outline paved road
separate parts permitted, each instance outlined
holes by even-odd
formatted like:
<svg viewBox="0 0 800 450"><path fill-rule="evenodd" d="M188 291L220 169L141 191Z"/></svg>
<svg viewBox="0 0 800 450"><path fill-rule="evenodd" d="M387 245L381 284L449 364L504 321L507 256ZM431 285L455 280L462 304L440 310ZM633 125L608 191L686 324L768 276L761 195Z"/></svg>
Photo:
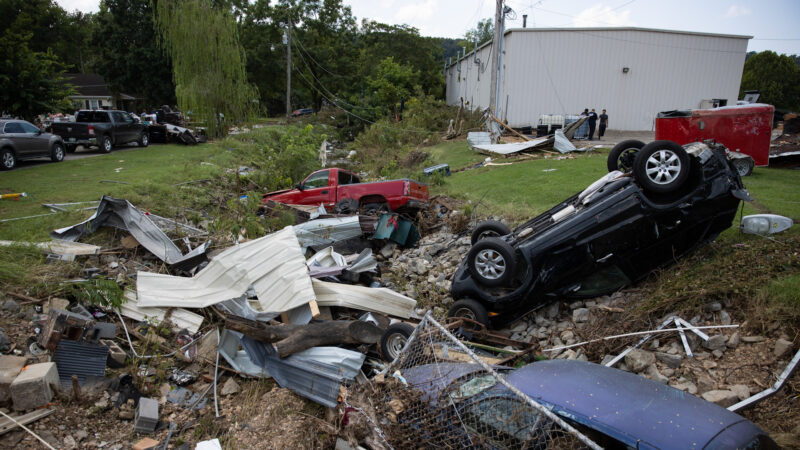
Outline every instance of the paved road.
<svg viewBox="0 0 800 450"><path fill-rule="evenodd" d="M76 152L72 153L67 153L65 156L65 161L74 160L105 155L100 150L95 148L89 149L79 146ZM18 161L14 170L19 170L36 167L46 164L54 164L49 158L39 158L37 159L22 161ZM117 147L112 150L112 154L117 153L128 152L136 150L140 148L135 144L128 144L128 145ZM150 144L152 146L163 145L165 144Z"/></svg>

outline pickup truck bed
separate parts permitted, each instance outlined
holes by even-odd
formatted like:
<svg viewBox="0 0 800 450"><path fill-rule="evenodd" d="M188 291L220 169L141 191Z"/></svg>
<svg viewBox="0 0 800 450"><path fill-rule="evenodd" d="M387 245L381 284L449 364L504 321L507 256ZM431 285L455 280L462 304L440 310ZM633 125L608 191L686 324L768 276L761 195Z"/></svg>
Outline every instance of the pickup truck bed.
<svg viewBox="0 0 800 450"><path fill-rule="evenodd" d="M149 136L147 127L135 121L128 113L122 111L84 110L77 113L75 122L54 122L51 126L52 133L62 137L68 152L72 152L79 144L87 147L98 146L102 152L108 153L116 146L136 142L141 146L149 146Z"/></svg>

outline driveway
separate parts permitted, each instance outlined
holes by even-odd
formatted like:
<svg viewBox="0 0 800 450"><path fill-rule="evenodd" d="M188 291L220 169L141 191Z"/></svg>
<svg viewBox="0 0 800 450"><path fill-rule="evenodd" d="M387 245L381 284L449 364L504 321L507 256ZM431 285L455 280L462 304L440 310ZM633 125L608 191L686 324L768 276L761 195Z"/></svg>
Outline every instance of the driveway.
<svg viewBox="0 0 800 450"><path fill-rule="evenodd" d="M64 161L68 161L104 155L99 149L95 148L88 149L80 145L74 153L66 153ZM36 167L46 164L52 164L52 161L48 157L41 158L23 161L17 161L17 166L12 170L19 170ZM123 146L116 147L112 150L112 154L117 153L134 151L141 148L134 143ZM150 146L166 145L164 144L159 144L151 143Z"/></svg>

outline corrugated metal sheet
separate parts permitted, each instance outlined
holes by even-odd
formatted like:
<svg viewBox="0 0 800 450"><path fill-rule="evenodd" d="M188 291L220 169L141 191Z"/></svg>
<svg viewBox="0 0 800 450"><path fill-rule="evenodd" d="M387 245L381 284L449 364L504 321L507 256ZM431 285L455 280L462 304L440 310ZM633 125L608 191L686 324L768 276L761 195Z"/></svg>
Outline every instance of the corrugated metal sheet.
<svg viewBox="0 0 800 450"><path fill-rule="evenodd" d="M83 384L87 376L103 377L105 373L105 368L109 350L107 346L85 342L80 342L63 339L58 344L54 355L54 359L58 369L59 378L62 386L71 386L71 381L72 375L77 375L79 384Z"/></svg>
<svg viewBox="0 0 800 450"><path fill-rule="evenodd" d="M294 230L300 245L303 249L331 244L335 242L357 237L363 234L358 215L353 216L321 219L313 220L294 226Z"/></svg>
<svg viewBox="0 0 800 450"><path fill-rule="evenodd" d="M235 332L228 331L233 335L238 337L242 346L253 363L268 370L274 380L282 387L287 388L302 396L328 407L333 407L337 405L340 388L344 380L354 378L362 366L365 356L361 353L335 347L318 347L306 350L282 359L277 356L273 348L261 342Z"/></svg>
<svg viewBox="0 0 800 450"><path fill-rule="evenodd" d="M219 254L202 270L194 276L189 278L138 271L137 286L139 306L148 306L202 308L227 300L241 297L252 284L261 310L265 312L282 312L305 304L315 299L304 258L293 228L289 226L280 231L230 248Z"/></svg>
<svg viewBox="0 0 800 450"><path fill-rule="evenodd" d="M410 318L417 301L408 297L386 288L372 288L361 286L326 282L314 279L312 282L319 306L339 306L352 308L360 310L381 313L396 317L405 318Z"/></svg>
<svg viewBox="0 0 800 450"><path fill-rule="evenodd" d="M608 109L609 128L623 130L652 130L657 112L675 109L698 108L702 99L726 99L729 105L736 103L748 41L748 36L715 35L629 28L573 28L569 29L513 29L505 34L502 85L499 117L508 119L511 126L518 127L536 125L539 115L579 113L585 108ZM482 73L478 82L474 62L462 61L460 74L454 65L446 69L447 103L453 105L473 99L473 107L486 108L489 100L490 70ZM478 57L485 62L493 45L489 44L478 51Z"/></svg>
<svg viewBox="0 0 800 450"><path fill-rule="evenodd" d="M143 307L139 306L136 292L129 290L125 290L125 296L126 302L120 306L120 313L124 316L138 321L142 321L146 318L155 318L159 320L163 320L167 312L167 308L151 307ZM170 320L176 327L175 331L182 329L186 329L195 334L199 329L204 319L202 316L182 308L176 308L171 311L170 316Z"/></svg>

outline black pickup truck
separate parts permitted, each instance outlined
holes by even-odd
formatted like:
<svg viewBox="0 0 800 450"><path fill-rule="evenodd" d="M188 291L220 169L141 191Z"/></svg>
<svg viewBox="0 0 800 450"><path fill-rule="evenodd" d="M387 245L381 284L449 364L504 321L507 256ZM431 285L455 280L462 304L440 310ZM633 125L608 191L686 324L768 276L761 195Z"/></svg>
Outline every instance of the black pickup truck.
<svg viewBox="0 0 800 450"><path fill-rule="evenodd" d="M82 110L77 113L75 122L53 122L52 127L52 133L62 137L67 152L74 152L78 144L86 147L97 146L103 153L110 153L113 147L136 141L141 148L149 145L149 135L147 126L138 122L128 113L123 111L91 110Z"/></svg>

